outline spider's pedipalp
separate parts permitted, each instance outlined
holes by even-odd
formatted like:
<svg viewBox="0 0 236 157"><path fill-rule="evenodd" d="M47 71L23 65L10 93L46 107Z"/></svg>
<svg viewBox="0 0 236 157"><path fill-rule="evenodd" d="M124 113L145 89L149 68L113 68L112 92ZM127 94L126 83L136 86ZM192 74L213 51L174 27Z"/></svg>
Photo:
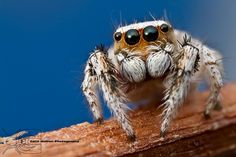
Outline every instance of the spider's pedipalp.
<svg viewBox="0 0 236 157"><path fill-rule="evenodd" d="M155 50L153 45L152 47L153 48L149 50L149 55L146 61L147 68L149 75L153 77L154 78L161 77L173 63L172 57L171 57L169 53L171 53L175 50L174 49L172 44L167 44L165 48L163 49L162 49L158 46Z"/></svg>
<svg viewBox="0 0 236 157"><path fill-rule="evenodd" d="M129 56L128 56L122 60L121 65L121 72L124 78L130 81L131 82L139 82L143 81L146 77L146 68L145 63L141 58L141 57L137 55L131 56L133 55Z"/></svg>
<svg viewBox="0 0 236 157"><path fill-rule="evenodd" d="M96 119L101 117L101 113L100 106L97 99L96 90L94 87L96 83L102 91L103 92L103 96L108 106L123 128L127 134L131 139L135 137L134 132L131 126L131 123L126 113L129 108L128 107L125 103L127 99L125 95L119 88L121 83L118 77L118 75L119 75L117 70L109 58L107 57L106 52L104 52L99 49L97 49L90 55L89 60L86 67L88 67L85 71L85 77L83 83L83 89L84 93L87 98L88 102L89 100L90 107ZM91 75L91 71L93 72L94 75Z"/></svg>

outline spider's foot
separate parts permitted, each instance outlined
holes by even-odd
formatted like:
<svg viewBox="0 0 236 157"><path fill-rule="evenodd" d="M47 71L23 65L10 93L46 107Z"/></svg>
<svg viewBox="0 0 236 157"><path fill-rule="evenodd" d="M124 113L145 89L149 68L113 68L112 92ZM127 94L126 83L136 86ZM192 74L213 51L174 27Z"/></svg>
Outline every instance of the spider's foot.
<svg viewBox="0 0 236 157"><path fill-rule="evenodd" d="M160 133L160 137L165 137L167 133L167 131L165 131L161 130Z"/></svg>
<svg viewBox="0 0 236 157"><path fill-rule="evenodd" d="M203 113L205 118L208 119L211 117L210 112L209 110L205 110L204 113Z"/></svg>
<svg viewBox="0 0 236 157"><path fill-rule="evenodd" d="M211 112L215 105L214 104L210 102L211 103L208 103L205 109L204 113L203 113L205 118L208 119L211 117Z"/></svg>
<svg viewBox="0 0 236 157"><path fill-rule="evenodd" d="M132 142L136 141L136 135L134 134L130 134L132 135L128 135L128 139Z"/></svg>
<svg viewBox="0 0 236 157"><path fill-rule="evenodd" d="M223 108L221 102L219 101L218 100L213 109L217 111L223 110L221 109Z"/></svg>
<svg viewBox="0 0 236 157"><path fill-rule="evenodd" d="M94 121L97 125L101 125L103 123L104 119L101 117L99 118Z"/></svg>
<svg viewBox="0 0 236 157"><path fill-rule="evenodd" d="M208 103L204 112L204 117L207 119L211 117L211 116L210 113L211 115L212 110L218 110L218 111L222 109L222 106L220 102L218 101L215 103Z"/></svg>

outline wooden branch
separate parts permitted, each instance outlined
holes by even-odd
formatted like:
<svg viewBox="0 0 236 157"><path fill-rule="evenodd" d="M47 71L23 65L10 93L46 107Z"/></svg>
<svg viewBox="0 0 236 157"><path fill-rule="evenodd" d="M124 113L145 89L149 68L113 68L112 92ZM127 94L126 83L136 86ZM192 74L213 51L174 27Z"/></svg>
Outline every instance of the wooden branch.
<svg viewBox="0 0 236 157"><path fill-rule="evenodd" d="M86 122L66 128L50 132L42 133L28 139L53 140L80 140L74 143L52 142L41 142L42 150L41 154L25 154L26 157L39 156L47 157L52 156L68 156L72 157L83 156L160 156L166 157L167 156L177 157L208 156L220 157L227 156L236 156L236 84L227 84L222 90L223 110L219 111L213 111L211 118L205 119L203 115L206 100L208 93L197 93L181 108L177 118L172 123L168 133L164 138L160 138L160 110L156 107L144 108L130 114L133 125L138 139L134 142L130 142L116 121L112 119L105 121L102 125L90 124ZM10 149L5 154L6 157L12 157L18 154L15 149ZM26 152L21 152L22 154Z"/></svg>

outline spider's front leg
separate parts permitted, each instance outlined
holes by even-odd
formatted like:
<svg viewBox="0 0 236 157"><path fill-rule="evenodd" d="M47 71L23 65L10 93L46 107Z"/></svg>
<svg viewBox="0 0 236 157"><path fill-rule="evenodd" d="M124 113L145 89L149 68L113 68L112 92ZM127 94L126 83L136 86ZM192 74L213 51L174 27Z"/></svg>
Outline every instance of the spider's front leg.
<svg viewBox="0 0 236 157"><path fill-rule="evenodd" d="M175 116L180 105L183 104L185 98L187 94L190 84L190 79L191 77L197 69L199 58L199 51L197 48L190 44L190 37L189 39L185 38L185 43L182 47L182 51L181 52L177 52L179 56L173 71L167 76L166 80L167 84L166 85L167 87L164 99L165 99L164 106L165 108L163 112L163 118L161 126L161 131L160 136L164 136L168 128L171 121Z"/></svg>
<svg viewBox="0 0 236 157"><path fill-rule="evenodd" d="M103 120L103 117L100 103L98 99L97 93L96 92L98 84L98 77L95 71L94 66L91 59L93 54L92 53L87 62L84 72L84 79L82 84L82 88L83 92L87 99L90 109L93 114L95 121L101 124Z"/></svg>
<svg viewBox="0 0 236 157"><path fill-rule="evenodd" d="M98 85L101 90L102 90L104 98L108 106L123 128L131 140L135 140L135 134L131 126L131 123L126 112L128 110L128 106L124 103L128 101L124 94L120 88L121 83L118 77L118 73L115 67L111 61L107 56L107 51L102 47L100 47L95 49L95 50L90 56L85 69L85 76L84 80L82 84L83 91L89 103L92 112L96 120L101 120L102 116L101 109L96 92L96 86Z"/></svg>

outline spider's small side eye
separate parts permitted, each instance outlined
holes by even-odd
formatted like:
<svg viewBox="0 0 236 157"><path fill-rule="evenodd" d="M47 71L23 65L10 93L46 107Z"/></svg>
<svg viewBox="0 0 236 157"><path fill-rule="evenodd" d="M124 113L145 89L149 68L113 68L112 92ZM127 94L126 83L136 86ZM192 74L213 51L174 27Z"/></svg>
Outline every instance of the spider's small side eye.
<svg viewBox="0 0 236 157"><path fill-rule="evenodd" d="M125 39L126 43L130 45L134 45L139 42L140 38L140 36L139 32L135 29L131 29L127 31L125 35Z"/></svg>
<svg viewBox="0 0 236 157"><path fill-rule="evenodd" d="M147 41L149 42L154 41L158 38L158 31L156 27L152 26L148 26L144 28L143 33L143 38Z"/></svg>
<svg viewBox="0 0 236 157"><path fill-rule="evenodd" d="M166 24L162 24L160 27L161 31L166 33L167 31L168 33L169 28L170 27Z"/></svg>
<svg viewBox="0 0 236 157"><path fill-rule="evenodd" d="M120 41L122 36L122 33L121 32L117 32L114 34L114 38L116 41Z"/></svg>

